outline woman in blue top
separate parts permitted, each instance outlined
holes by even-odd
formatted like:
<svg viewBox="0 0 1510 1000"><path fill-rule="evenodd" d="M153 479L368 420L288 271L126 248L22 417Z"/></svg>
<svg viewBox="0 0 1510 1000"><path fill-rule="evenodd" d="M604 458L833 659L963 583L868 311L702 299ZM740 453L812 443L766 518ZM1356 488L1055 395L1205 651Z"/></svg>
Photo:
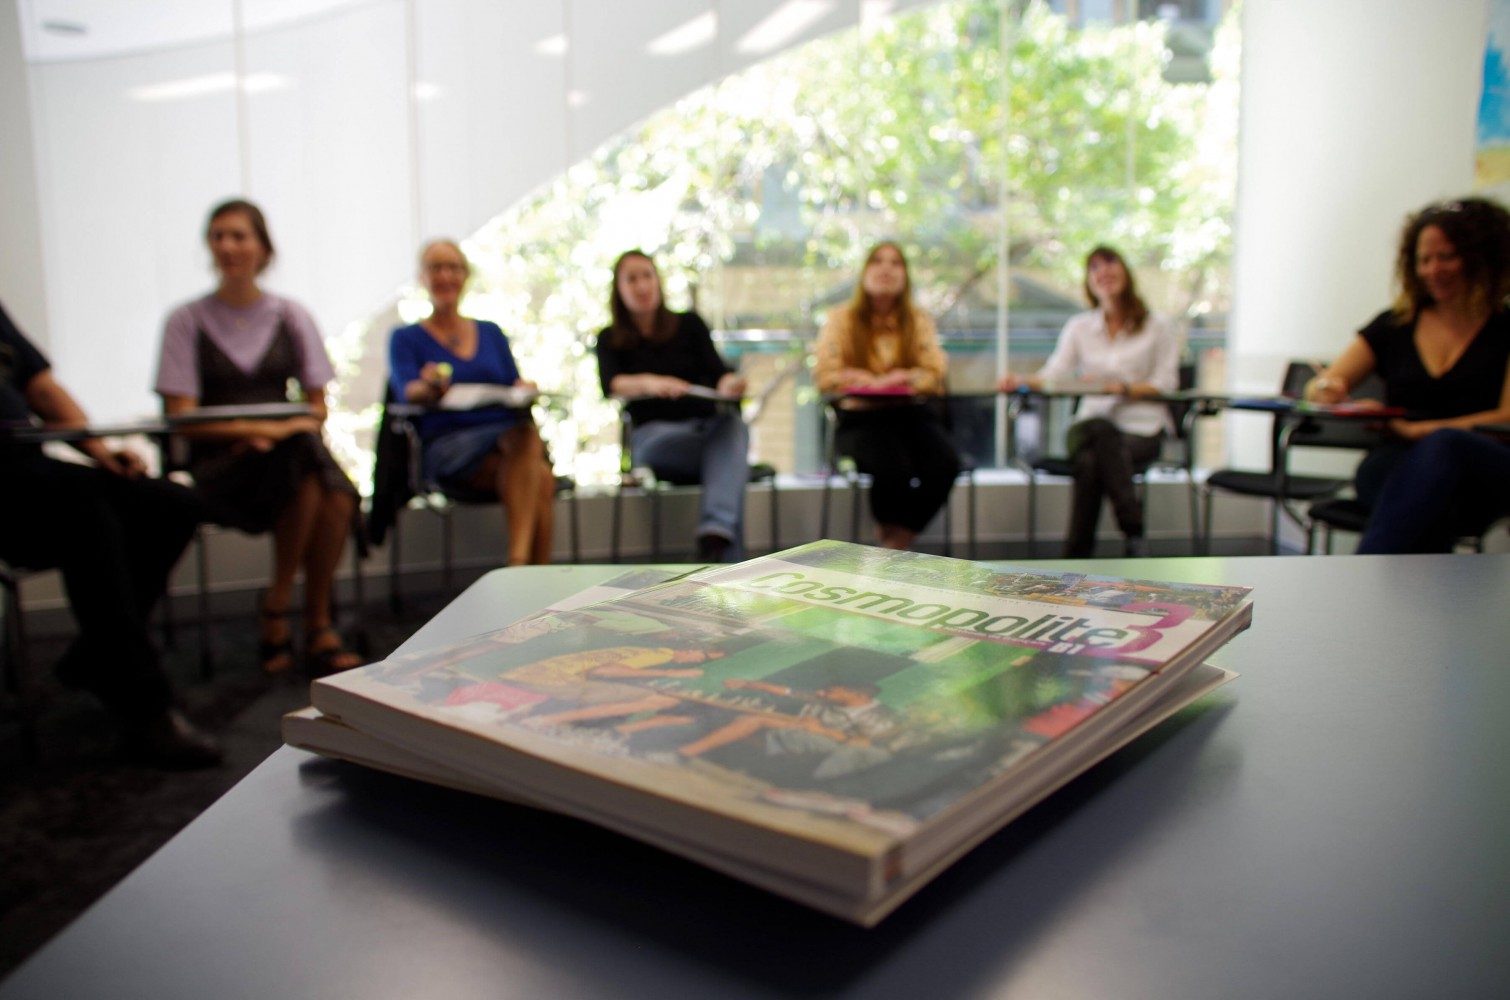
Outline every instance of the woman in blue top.
<svg viewBox="0 0 1510 1000"><path fill-rule="evenodd" d="M554 479L539 433L527 411L494 409L439 411L424 414L416 421L423 448L423 468L427 480L452 489L496 493L505 511L510 565L548 564L552 547ZM391 388L395 397L417 405L436 406L454 383L534 387L520 376L507 339L497 324L461 316L458 305L471 272L468 260L454 240L434 240L423 248L420 259L421 280L431 299L432 313L425 321L393 330L389 351Z"/></svg>

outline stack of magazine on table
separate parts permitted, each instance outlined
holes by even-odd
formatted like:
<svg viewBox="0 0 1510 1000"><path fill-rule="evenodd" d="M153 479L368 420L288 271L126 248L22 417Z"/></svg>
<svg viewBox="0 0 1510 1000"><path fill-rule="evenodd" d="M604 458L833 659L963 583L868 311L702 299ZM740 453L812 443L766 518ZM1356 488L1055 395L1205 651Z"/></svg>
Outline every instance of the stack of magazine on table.
<svg viewBox="0 0 1510 1000"><path fill-rule="evenodd" d="M821 540L751 561L673 576L649 570L617 579L508 626L445 647L406 654L314 682L311 707L286 717L283 738L292 745L413 778L554 811L602 825L847 920L872 926L956 859L1069 780L1234 675L1204 661L1252 619L1247 588L1123 579L1037 569L998 571L966 561Z"/></svg>

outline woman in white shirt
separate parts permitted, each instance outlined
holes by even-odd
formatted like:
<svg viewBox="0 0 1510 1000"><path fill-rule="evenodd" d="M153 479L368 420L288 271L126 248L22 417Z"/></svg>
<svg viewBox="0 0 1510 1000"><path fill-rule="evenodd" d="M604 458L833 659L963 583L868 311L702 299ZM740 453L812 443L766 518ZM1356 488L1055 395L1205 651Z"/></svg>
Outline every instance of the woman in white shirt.
<svg viewBox="0 0 1510 1000"><path fill-rule="evenodd" d="M1167 406L1151 399L1177 389L1179 349L1170 322L1149 312L1120 253L1102 245L1087 255L1085 290L1093 309L1073 316L1064 326L1053 354L1038 373L1025 379L1007 373L998 384L1003 392L1025 385L1036 390L1072 380L1099 386L1105 394L1082 397L1067 436L1073 470L1073 496L1064 556L1083 559L1094 552L1096 527L1103 498L1109 500L1131 556L1143 553L1143 513L1133 485L1134 469L1148 465L1159 454L1161 437L1171 427Z"/></svg>

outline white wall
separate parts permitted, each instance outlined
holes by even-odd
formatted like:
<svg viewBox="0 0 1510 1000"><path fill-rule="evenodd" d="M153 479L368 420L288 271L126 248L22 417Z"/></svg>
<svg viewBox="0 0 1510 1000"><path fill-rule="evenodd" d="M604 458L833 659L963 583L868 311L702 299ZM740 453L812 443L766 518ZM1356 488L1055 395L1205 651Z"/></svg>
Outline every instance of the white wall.
<svg viewBox="0 0 1510 1000"><path fill-rule="evenodd" d="M40 221L36 203L36 180L32 134L30 99L15 0L0 0L0 301L14 321L44 350L50 349L49 341Z"/></svg>
<svg viewBox="0 0 1510 1000"><path fill-rule="evenodd" d="M266 284L307 304L328 337L370 314L412 277L417 243L432 234L467 235L624 129L677 98L759 58L888 10L898 11L929 0L830 0L801 4L762 0L133 0L129 6L116 0L0 0L0 124L4 129L0 152L0 293L19 321L46 339L57 371L98 419L128 418L156 410L152 382L162 319L171 306L209 290L213 281L200 233L210 205L243 194L264 207L280 254ZM794 7L817 14L769 46L751 48L749 33L779 9ZM47 32L41 25L50 18L80 23L84 32Z"/></svg>
<svg viewBox="0 0 1510 1000"><path fill-rule="evenodd" d="M1472 185L1475 126L1487 24L1487 0L1328 0L1324 3L1248 0L1243 11L1243 61L1234 273L1234 308L1228 332L1233 384L1243 391L1274 391L1288 357L1327 358L1335 355L1366 321L1389 304L1395 242L1405 215L1430 200L1466 193Z"/></svg>

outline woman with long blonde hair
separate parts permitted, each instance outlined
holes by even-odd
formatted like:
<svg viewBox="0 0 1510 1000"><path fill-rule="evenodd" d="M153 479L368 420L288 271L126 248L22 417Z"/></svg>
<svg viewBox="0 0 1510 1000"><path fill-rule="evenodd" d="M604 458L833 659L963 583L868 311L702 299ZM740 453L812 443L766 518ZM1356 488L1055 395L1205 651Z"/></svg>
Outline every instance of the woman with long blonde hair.
<svg viewBox="0 0 1510 1000"><path fill-rule="evenodd" d="M867 255L855 294L847 307L830 312L819 335L815 351L814 380L821 392L839 395L836 449L854 458L859 469L872 477L870 503L881 546L906 550L946 502L960 467L958 455L934 413L918 401L942 393L948 363L931 317L913 304L909 270L900 246L890 241L877 244Z"/></svg>

